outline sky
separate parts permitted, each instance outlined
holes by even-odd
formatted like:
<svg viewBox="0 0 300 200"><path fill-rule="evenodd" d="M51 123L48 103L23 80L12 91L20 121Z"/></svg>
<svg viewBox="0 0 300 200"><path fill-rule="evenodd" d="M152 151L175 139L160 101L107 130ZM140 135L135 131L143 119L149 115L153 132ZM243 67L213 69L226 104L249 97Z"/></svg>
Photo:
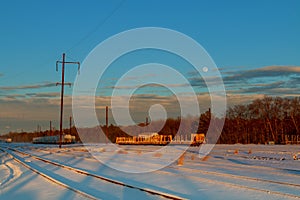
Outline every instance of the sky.
<svg viewBox="0 0 300 200"><path fill-rule="evenodd" d="M0 134L6 133L10 131L32 131L39 125L45 130L51 119L58 130L60 87L55 84L61 80L61 66L56 73L55 66L56 61L62 59L62 53L66 53L66 60L83 63L91 51L100 43L118 33L136 28L147 27L160 27L175 30L188 36L200 44L207 52L213 60L220 71L225 87L228 107L240 103L246 103L256 98L261 98L265 95L285 97L299 96L300 72L300 2L296 0L279 1L275 0L263 0L241 1L237 0L219 1L215 0L209 1L173 1L169 0L163 1L106 0L98 1L46 1L29 0L25 1L15 0L10 1L2 0L0 8L0 59ZM104 107L110 104L110 96L115 88L126 92L141 80L152 82L166 79L166 73L150 73L128 77L118 89L115 85L122 75L135 66L148 63L160 63L170 66L178 71L187 79L197 95L201 112L208 109L210 101L207 87L201 76L193 71L193 67L185 60L167 52L156 50L147 49L130 53L119 58L112 65L105 73L99 82L96 93L96 106L100 116L104 115ZM136 90L132 103L134 118L137 123L144 120L150 105L154 103L164 105L169 115L174 116L178 115L178 101L171 90L175 88L182 93L186 90L185 84L174 79L165 86L150 84ZM65 87L65 119L72 115L71 100L73 87ZM77 70L76 65L66 65L66 81L73 84L76 80ZM98 120L103 124L103 117Z"/></svg>

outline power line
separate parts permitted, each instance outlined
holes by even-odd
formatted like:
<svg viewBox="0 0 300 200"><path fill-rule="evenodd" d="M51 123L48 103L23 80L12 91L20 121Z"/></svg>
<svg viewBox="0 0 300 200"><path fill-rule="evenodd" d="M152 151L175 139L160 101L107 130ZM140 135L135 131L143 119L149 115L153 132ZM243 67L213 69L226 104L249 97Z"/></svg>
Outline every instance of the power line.
<svg viewBox="0 0 300 200"><path fill-rule="evenodd" d="M68 49L65 52L69 53L70 51L78 46L83 42L86 40L102 26L120 9L125 2L125 0L121 0L119 4L110 12L108 16L98 23L97 26L83 37L76 43ZM27 72L28 72L28 69L25 70L17 73L12 76L2 76L0 80L0 82L5 81L9 79L10 81L16 79L20 77ZM49 58L47 61L43 62L40 64L37 65L40 67L36 68L38 69L34 68L31 70L29 68L29 72L31 71L35 71L43 69L43 66L50 64L48 63L54 58ZM68 56L71 60L75 60L73 59ZM55 58L58 59L59 59L59 57Z"/></svg>
<svg viewBox="0 0 300 200"><path fill-rule="evenodd" d="M102 26L119 10L123 4L124 4L125 0L121 0L119 4L110 12L108 16L103 19L103 20L98 23L96 27L83 37L76 43L73 46L66 50L67 54L68 53L73 49L78 46L84 41L86 40Z"/></svg>

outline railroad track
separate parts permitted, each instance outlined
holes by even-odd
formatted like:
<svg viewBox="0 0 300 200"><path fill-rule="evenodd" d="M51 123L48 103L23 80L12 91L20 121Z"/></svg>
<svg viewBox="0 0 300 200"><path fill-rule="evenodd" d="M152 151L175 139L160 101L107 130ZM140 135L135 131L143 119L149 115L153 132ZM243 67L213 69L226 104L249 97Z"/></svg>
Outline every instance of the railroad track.
<svg viewBox="0 0 300 200"><path fill-rule="evenodd" d="M300 199L300 195L298 191L300 190L300 184L288 183L289 182L271 180L253 177L237 175L228 173L209 171L202 169L195 169L183 166L178 167L174 167L174 165L172 165L157 171L152 172L166 175L173 176L183 175L185 178L203 182L207 183L206 182L214 184L225 185L230 187L239 188L243 188L249 190L271 194L283 197L287 197L295 199ZM277 186L286 187L290 187L294 188L295 194L288 193L268 188L270 184L274 186L272 187ZM246 184L241 183L241 182L245 181L257 184L257 186L250 186ZM206 178L203 176L199 176L199 174L213 176ZM240 180L240 184L234 183L234 180ZM127 161L128 163L128 167L133 164L131 161ZM206 167L211 167L213 166L205 163ZM288 175L295 177L299 178L299 175ZM255 170L259 170L259 166L255 166ZM170 170L178 170L177 174ZM276 172L272 172L273 175L276 175ZM228 180L224 181L224 176ZM262 184L263 188L259 188ZM200 166L201 165L204 164L200 162ZM199 163L199 161L196 165L196 167ZM180 171L185 173L180 173ZM122 163L123 165L126 163ZM148 163L151 165L152 163ZM263 167L264 169L267 167Z"/></svg>
<svg viewBox="0 0 300 200"><path fill-rule="evenodd" d="M244 176L228 173L217 172L213 171L209 171L201 169L195 169L182 166L176 167L169 166L159 171L155 171L152 173L158 173L167 175L172 176L178 176L178 173L174 173L167 169L173 169L184 172L184 177L195 180L223 185L226 185L231 187L240 188L271 194L283 197L288 197L298 199L300 199L300 194L298 195L300 188L300 184L292 183L281 181L271 180L260 178L248 176ZM294 194L280 191L273 189L267 187L275 188L279 186L282 187L289 187L293 188ZM211 165L201 162L194 165L198 165L207 167L214 167ZM199 176L195 176L195 174L209 175L214 177L210 178L206 178ZM250 186L246 184L240 183L244 181L252 183L252 185L257 184L257 186ZM299 178L299 176L297 175L288 174L288 176ZM254 166L254 170L259 170L260 166ZM229 179L226 181L221 181L221 178L225 178ZM128 162L128 166L132 165L131 161L124 161ZM276 175L276 171L275 171L268 174ZM227 167L223 167L223 169L230 169L228 166ZM240 184L234 183L236 179ZM265 167L261 167L264 169L270 169ZM235 169L238 169L238 166L235 166ZM286 174L281 173L282 176ZM190 165L191 163L187 164Z"/></svg>
<svg viewBox="0 0 300 200"><path fill-rule="evenodd" d="M227 171L235 172L240 171L241 173L246 171L248 173L250 172L259 173L262 169L269 174L271 174L275 176L282 175L280 176L291 177L298 179L300 178L300 170L294 170L277 168L273 168L265 166L257 166L253 165L239 164L219 162L215 160L211 161L199 162L192 161L187 159L185 161L189 166L196 167L206 167L212 169L220 170L224 169ZM287 173L283 173L283 171L287 171L296 172L294 173L289 174ZM227 159L223 158L221 159L225 160ZM195 168L190 168L193 169Z"/></svg>
<svg viewBox="0 0 300 200"><path fill-rule="evenodd" d="M215 181L226 185L230 185L236 187L249 189L259 191L270 193L282 196L286 196L300 199L300 195L281 192L270 189L263 189L263 187L260 188L259 182L260 183L262 183L268 186L272 185L276 185L278 188L278 185L285 187L290 187L295 188L295 191L299 192L300 188L300 184L296 184L292 183L277 181L265 179L250 177L249 177L225 173L215 172L202 170L194 169L183 167L175 167L177 168L172 168L184 172L184 176L191 178L195 179L199 178L188 174L191 173L191 172L204 175L212 175L216 178L210 179L212 183L215 179L219 181ZM230 179L233 180L239 180L251 182L257 184L257 187L250 187L246 185L233 183L235 181L229 181ZM225 179L226 177L227 181L222 181L219 179ZM208 178L204 178L206 181L207 179ZM201 179L203 179L203 178L202 176Z"/></svg>
<svg viewBox="0 0 300 200"><path fill-rule="evenodd" d="M257 192L261 192L282 197L287 197L295 199L300 199L300 196L298 195L290 194L267 189L264 189L252 187L245 185L237 184L225 181L222 181L214 179L199 177L197 177L189 175L184 175L184 177L195 180L196 181L201 181L206 183L217 184L223 186L233 187L239 189L244 189L253 191ZM160 171L160 173L165 174L170 174L170 172L166 171Z"/></svg>
<svg viewBox="0 0 300 200"><path fill-rule="evenodd" d="M54 178L43 172L33 167L27 163L25 159L22 159L22 157L17 155L17 154L21 154L42 162L56 166L70 171L79 174L84 175L106 182L106 183L128 188L142 192L162 198L177 200L181 200L186 198L184 198L173 194L168 193L141 187L129 184L115 180L102 176L88 172L84 170L72 167L53 161L36 156L19 150L13 149L9 147L6 147L6 149L0 148L3 151L10 155L15 160L27 168L33 171L47 179L55 183L73 191L80 194L85 197L91 199L98 199L100 198L95 195L93 195L79 189L74 188L74 187Z"/></svg>
<svg viewBox="0 0 300 200"><path fill-rule="evenodd" d="M179 167L170 166L161 170L152 173L163 174L169 176L178 176L178 172L176 174L171 170L177 170L183 172L179 174L186 178L193 180L198 181L215 184L242 189L245 189L253 191L266 193L271 195L275 195L281 197L287 197L295 199L300 199L300 194L299 196L297 192L293 193L284 192L272 189L272 187L283 187L292 188L293 191L300 191L300 184L297 184L280 181L269 180L265 179L246 176L242 176L229 173L225 173L205 170L201 169L196 169L183 166ZM46 159L17 150L14 150L20 153L42 161L48 163L75 171L78 173L84 174L90 176L99 176L85 171L68 166L63 165L54 161L46 160ZM168 196L164 193L162 194L159 192L147 189L144 191L145 188L139 188L131 185L125 186L123 186L127 184L110 179L100 176L100 177L109 182L110 180L114 184L121 184L122 186L127 187L133 188L147 192L150 194L158 195L165 198L174 199L183 199L180 197L172 195ZM195 176L195 174L201 174L204 176ZM208 166L213 167L208 164L200 163ZM271 188L268 188L268 184L272 186ZM270 173L276 175L276 172ZM238 165L234 167L238 169ZM259 170L255 165L255 169ZM130 165L131 163L127 163ZM298 177L298 175L294 175Z"/></svg>
<svg viewBox="0 0 300 200"><path fill-rule="evenodd" d="M4 149L0 148L0 150L7 153L13 159L17 162L19 163L28 169L40 175L50 181L54 183L72 191L81 195L86 198L96 200L99 198L95 197L94 196L80 190L76 189L71 186L53 178L50 176L44 173L29 165L25 162L20 159L20 157L13 154Z"/></svg>
<svg viewBox="0 0 300 200"><path fill-rule="evenodd" d="M273 174L271 175L277 176L279 175L292 177L296 178L300 178L300 170L293 170L276 168L272 168L264 166L244 165L239 164L219 162L215 160L212 162L199 162L191 161L185 158L185 162L192 166L199 167L206 167L217 170L224 169L227 171L238 171L243 172L246 167L248 173L249 171L254 172L258 172L262 169L266 169L268 174ZM75 153L67 151L62 155L59 153L56 155L61 156L73 156L74 158L78 158L93 159L94 157L90 155L88 156L84 156L77 154L81 152L79 152ZM297 174L282 173L282 171L294 171L299 173L299 175ZM51 154L51 152L46 150L35 149L37 150L35 151L41 151L46 153ZM196 153L192 151L189 151L189 153L194 154L197 159L198 153L199 152ZM137 151L142 149L134 148L136 149L129 149L132 151ZM226 158L220 158L218 159L226 160ZM150 149L149 152L151 152Z"/></svg>
<svg viewBox="0 0 300 200"><path fill-rule="evenodd" d="M180 171L186 173L182 174L185 178L201 181L204 182L215 183L220 185L224 185L237 188L242 188L250 190L255 191L271 194L283 197L288 197L296 199L300 199L300 193L299 195L300 188L300 184L290 183L282 181L277 181L259 178L254 177L237 175L229 173L225 173L219 172L209 171L201 169L195 169L182 166L178 167L171 166L172 165L157 171L152 172L154 173L158 173L167 175L172 176L177 176L181 173L174 173L168 169L172 169ZM294 188L295 194L287 193L272 189L266 188L271 184L275 189L274 185L284 187L290 187ZM229 180L238 180L247 181L253 183L257 183L258 185L257 187L249 186L246 184L237 184ZM196 164L196 166L199 164L203 166L204 165L207 167L212 167L212 165L206 164L202 162ZM206 175L211 175L214 177L206 178L199 176L199 174ZM287 175L290 176L299 178L299 175ZM254 166L256 170L259 170L260 166ZM225 177L229 179L226 181L220 179ZM128 162L128 166L132 165L131 161L126 161ZM259 187L262 183L264 187L260 188ZM276 175L276 172L272 172L273 175ZM267 167L263 167L261 168L267 169ZM190 165L191 163L187 164ZM238 168L238 166L235 167ZM153 163L148 163L151 164Z"/></svg>

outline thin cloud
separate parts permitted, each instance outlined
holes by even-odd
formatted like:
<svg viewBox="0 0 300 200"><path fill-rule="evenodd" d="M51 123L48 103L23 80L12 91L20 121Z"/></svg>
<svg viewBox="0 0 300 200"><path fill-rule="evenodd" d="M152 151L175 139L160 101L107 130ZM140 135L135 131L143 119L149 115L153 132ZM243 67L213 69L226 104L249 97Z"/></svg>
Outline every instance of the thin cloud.
<svg viewBox="0 0 300 200"><path fill-rule="evenodd" d="M209 86L216 85L220 85L222 83L220 78L216 76L205 77L205 81L201 76L196 76L198 77L193 77L189 78L189 80L191 84L191 86L203 87L206 88L208 84Z"/></svg>
<svg viewBox="0 0 300 200"><path fill-rule="evenodd" d="M56 119L59 108L58 104L53 104L49 98L0 98L0 104L2 105L1 110L1 116L0 118L10 118L19 119L23 117L21 116L26 116L27 119L36 120L49 120ZM70 113L70 106L66 106L65 109L66 113Z"/></svg>
<svg viewBox="0 0 300 200"><path fill-rule="evenodd" d="M223 79L225 83L234 83L239 82L242 80L246 81L251 79L258 78L277 77L284 77L282 76L288 77L294 75L300 75L300 66L268 66L264 67L252 70L239 71L235 72L230 72L234 75L229 76L225 76Z"/></svg>
<svg viewBox="0 0 300 200"><path fill-rule="evenodd" d="M268 88L266 89L277 87L282 87L280 86L284 85L285 82L283 81L276 81L278 82L266 83L255 84L255 86L259 87Z"/></svg>
<svg viewBox="0 0 300 200"><path fill-rule="evenodd" d="M10 95L6 95L4 96L8 99L16 99L25 98L26 96L27 95L19 94L12 94Z"/></svg>
<svg viewBox="0 0 300 200"><path fill-rule="evenodd" d="M223 81L226 88L228 92L236 94L259 94L276 95L280 96L288 93L291 94L295 94L299 93L298 89L300 84L300 66L268 66L260 68L251 70L234 71L223 73ZM204 80L200 77L191 77L190 80L193 86L197 86L206 87ZM277 80L280 79L280 81Z"/></svg>
<svg viewBox="0 0 300 200"><path fill-rule="evenodd" d="M128 81L135 80L142 80L146 78L152 77L156 77L158 75L154 74L146 74L148 75L138 76L129 76L124 79L125 80L130 80Z"/></svg>
<svg viewBox="0 0 300 200"><path fill-rule="evenodd" d="M300 77L290 77L289 84L290 87L293 88L299 88L300 84Z"/></svg>
<svg viewBox="0 0 300 200"><path fill-rule="evenodd" d="M46 83L42 84L29 85L13 86L8 86L0 87L0 90L10 91L15 90L32 89L36 89L43 88L52 87L56 86L56 83Z"/></svg>
<svg viewBox="0 0 300 200"><path fill-rule="evenodd" d="M299 89L295 87L290 87L290 82L278 81L277 82L269 83L255 84L249 85L246 87L234 90L228 91L227 92L238 94L262 94L274 96L281 96L287 94L295 94L295 95L299 93Z"/></svg>
<svg viewBox="0 0 300 200"><path fill-rule="evenodd" d="M50 98L59 97L60 93L58 92L51 92L49 93L26 93L26 96L34 97L43 98Z"/></svg>
<svg viewBox="0 0 300 200"><path fill-rule="evenodd" d="M105 88L108 89L118 89L120 90L125 89L123 90L129 89L133 89L145 87L159 88L164 87L170 88L181 87L186 87L190 85L188 84L168 84L164 85L156 84L147 84L145 85L140 85L124 86L110 86Z"/></svg>

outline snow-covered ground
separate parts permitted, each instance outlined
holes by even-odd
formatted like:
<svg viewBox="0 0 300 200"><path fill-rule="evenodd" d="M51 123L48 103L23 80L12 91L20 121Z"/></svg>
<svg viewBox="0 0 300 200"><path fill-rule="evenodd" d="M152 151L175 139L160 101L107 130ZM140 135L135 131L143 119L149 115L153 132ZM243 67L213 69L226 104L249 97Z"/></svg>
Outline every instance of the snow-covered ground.
<svg viewBox="0 0 300 200"><path fill-rule="evenodd" d="M199 157L199 147L190 147L179 160L172 161L172 156L182 150L182 146L175 146L167 151L157 151L164 147L152 146L121 146L116 149L115 145L97 144L90 144L86 146L76 145L64 146L60 149L55 145L18 144L14 143L8 144L0 143L0 199L115 199L163 199L167 198L180 199L281 199L300 199L300 160L294 160L293 156L300 157L300 146L294 145L273 146L269 145L216 145L211 153L203 158ZM150 172L142 172L148 169L157 169Z"/></svg>

